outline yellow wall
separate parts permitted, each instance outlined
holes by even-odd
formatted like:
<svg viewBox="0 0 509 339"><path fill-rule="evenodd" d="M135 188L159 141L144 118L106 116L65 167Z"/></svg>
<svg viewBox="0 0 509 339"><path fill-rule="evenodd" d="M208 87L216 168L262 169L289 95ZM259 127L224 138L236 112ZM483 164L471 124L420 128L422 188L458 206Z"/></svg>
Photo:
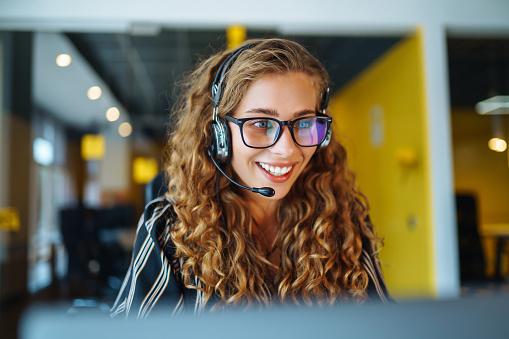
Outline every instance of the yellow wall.
<svg viewBox="0 0 509 339"><path fill-rule="evenodd" d="M378 60L347 86L335 95L331 103L331 110L334 120L336 136L347 148L350 165L357 174L359 188L367 196L370 203L372 220L379 230L381 236L385 237L385 246L381 253L384 273L391 293L399 299L435 297L435 288L433 268L433 252L429 181L429 167L426 126L426 115L421 45L419 34L404 39ZM377 124L384 135L383 142L377 146L370 140ZM376 109L383 111L383 118L373 114Z"/></svg>

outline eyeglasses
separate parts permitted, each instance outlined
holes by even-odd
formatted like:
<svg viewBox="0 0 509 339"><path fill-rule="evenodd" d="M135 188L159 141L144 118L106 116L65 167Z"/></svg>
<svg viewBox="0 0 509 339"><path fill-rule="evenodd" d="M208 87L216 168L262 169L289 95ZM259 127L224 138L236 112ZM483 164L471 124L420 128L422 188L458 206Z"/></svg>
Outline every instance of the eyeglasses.
<svg viewBox="0 0 509 339"><path fill-rule="evenodd" d="M282 121L272 118L262 118L258 117L239 119L226 115L226 120L234 123L239 126L243 142L247 147L260 149L272 147L278 140L282 133L283 126L287 125L294 141L298 145L302 147L312 147L317 146L323 142L329 131L332 117L325 115L317 116L303 117L290 121Z"/></svg>

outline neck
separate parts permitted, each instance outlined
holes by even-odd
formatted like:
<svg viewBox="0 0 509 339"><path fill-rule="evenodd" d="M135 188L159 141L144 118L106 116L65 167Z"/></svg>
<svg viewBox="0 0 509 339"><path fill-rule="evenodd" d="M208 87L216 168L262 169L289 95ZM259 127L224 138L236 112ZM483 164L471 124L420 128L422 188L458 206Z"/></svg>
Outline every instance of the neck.
<svg viewBox="0 0 509 339"><path fill-rule="evenodd" d="M277 216L277 212L280 202L279 200L275 200L264 198L264 197L252 195L246 198L246 203L254 222L253 234L257 239L259 243L259 249L262 255L263 255L276 266L279 266L280 262L280 250L275 244L278 235Z"/></svg>
<svg viewBox="0 0 509 339"><path fill-rule="evenodd" d="M258 225L269 224L274 224L276 221L276 216L280 201L276 200L269 199L252 193L246 200L246 203L251 215Z"/></svg>

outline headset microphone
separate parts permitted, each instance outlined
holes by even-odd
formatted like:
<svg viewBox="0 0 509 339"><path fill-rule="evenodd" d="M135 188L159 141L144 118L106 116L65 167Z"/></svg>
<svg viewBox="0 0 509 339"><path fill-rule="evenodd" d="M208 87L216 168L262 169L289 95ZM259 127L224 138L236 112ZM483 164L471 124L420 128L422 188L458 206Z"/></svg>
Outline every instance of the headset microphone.
<svg viewBox="0 0 509 339"><path fill-rule="evenodd" d="M275 190L269 187L264 187L258 188L254 187L250 188L251 187L244 186L236 182L226 175L216 162L213 156L212 157L212 152L210 148L208 150L208 154L212 161L216 167L220 172L222 174L231 182L236 185L252 192L258 193L266 197L271 197L275 195Z"/></svg>

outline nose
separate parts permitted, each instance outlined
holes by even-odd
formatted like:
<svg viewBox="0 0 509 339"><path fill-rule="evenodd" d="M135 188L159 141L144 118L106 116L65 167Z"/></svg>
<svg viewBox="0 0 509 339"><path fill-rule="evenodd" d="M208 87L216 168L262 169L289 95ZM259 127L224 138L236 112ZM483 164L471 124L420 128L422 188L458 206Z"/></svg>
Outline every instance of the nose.
<svg viewBox="0 0 509 339"><path fill-rule="evenodd" d="M297 150L298 145L294 141L292 137L288 126L283 126L280 137L274 145L269 149L274 153L279 154L283 156L290 156L294 154Z"/></svg>

